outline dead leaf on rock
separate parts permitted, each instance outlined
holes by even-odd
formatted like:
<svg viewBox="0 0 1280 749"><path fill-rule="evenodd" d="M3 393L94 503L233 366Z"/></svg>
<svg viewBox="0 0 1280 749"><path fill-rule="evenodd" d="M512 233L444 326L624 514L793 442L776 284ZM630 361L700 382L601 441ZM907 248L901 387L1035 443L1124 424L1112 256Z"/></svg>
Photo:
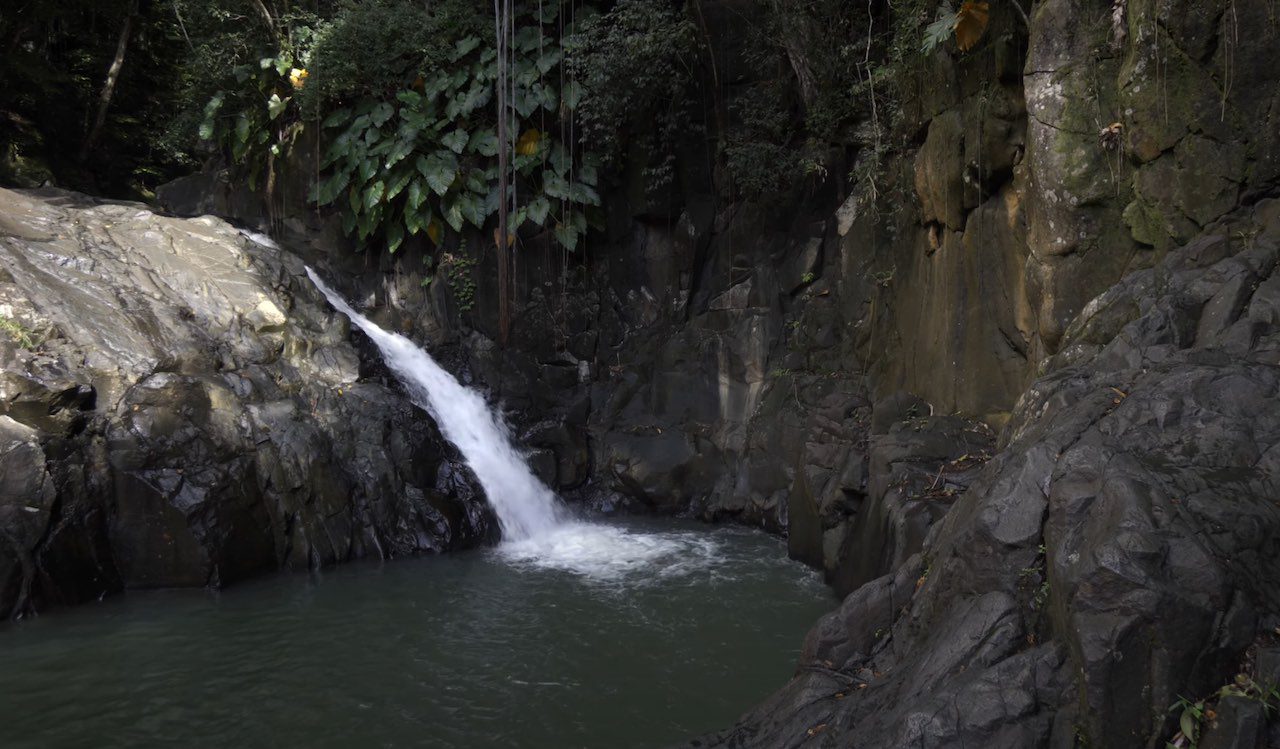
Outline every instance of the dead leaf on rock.
<svg viewBox="0 0 1280 749"><path fill-rule="evenodd" d="M958 11L955 29L957 44L961 51L967 51L974 47L984 34L989 22L989 3L984 1L966 0Z"/></svg>

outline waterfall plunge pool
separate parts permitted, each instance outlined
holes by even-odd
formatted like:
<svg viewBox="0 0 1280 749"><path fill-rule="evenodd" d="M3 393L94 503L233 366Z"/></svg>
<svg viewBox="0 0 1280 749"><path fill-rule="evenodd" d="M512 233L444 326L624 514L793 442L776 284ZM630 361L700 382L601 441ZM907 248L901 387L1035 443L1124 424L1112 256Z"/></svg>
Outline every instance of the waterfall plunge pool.
<svg viewBox="0 0 1280 749"><path fill-rule="evenodd" d="M554 542L505 544L495 548L383 564L355 563L312 575L281 575L242 584L221 593L189 590L134 592L93 605L47 614L0 630L0 747L408 747L536 749L659 747L727 726L792 675L804 633L835 601L817 574L786 558L783 542L756 531L664 520L635 519L603 525L568 525Z"/></svg>

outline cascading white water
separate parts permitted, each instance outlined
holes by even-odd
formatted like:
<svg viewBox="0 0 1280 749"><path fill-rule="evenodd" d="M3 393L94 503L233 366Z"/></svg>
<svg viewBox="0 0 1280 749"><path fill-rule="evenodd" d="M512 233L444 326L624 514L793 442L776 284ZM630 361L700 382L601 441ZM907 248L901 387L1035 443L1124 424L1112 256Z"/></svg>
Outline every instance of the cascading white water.
<svg viewBox="0 0 1280 749"><path fill-rule="evenodd" d="M457 447L481 484L499 520L504 540L522 541L545 536L567 521L557 496L536 478L512 443L507 428L488 407L479 393L462 385L425 352L403 336L385 331L352 308L308 267L308 276L334 307L346 315L378 346L388 365L407 387L413 400L433 416L445 437Z"/></svg>
<svg viewBox="0 0 1280 749"><path fill-rule="evenodd" d="M687 532L633 533L625 529L573 519L555 494L534 476L515 447L503 422L489 409L480 394L464 386L406 337L386 331L355 311L308 267L306 273L331 304L364 331L381 351L388 365L405 385L414 401L433 416L445 437L457 447L480 482L499 520L504 540L496 551L513 566L566 571L598 582L640 585L711 571L722 558L721 542L703 533Z"/></svg>

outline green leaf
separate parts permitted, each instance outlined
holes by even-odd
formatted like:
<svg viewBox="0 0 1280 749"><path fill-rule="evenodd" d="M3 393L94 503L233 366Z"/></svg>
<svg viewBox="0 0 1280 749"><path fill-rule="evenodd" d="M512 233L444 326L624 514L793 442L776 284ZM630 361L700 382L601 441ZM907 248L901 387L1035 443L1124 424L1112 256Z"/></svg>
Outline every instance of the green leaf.
<svg viewBox="0 0 1280 749"><path fill-rule="evenodd" d="M420 107L423 99L421 95L415 91L409 90L397 92L396 98L405 105L415 108Z"/></svg>
<svg viewBox="0 0 1280 749"><path fill-rule="evenodd" d="M447 224L456 232L461 231L465 220L459 205L459 201L455 200L445 207L444 214L444 218Z"/></svg>
<svg viewBox="0 0 1280 749"><path fill-rule="evenodd" d="M562 176L567 176L571 166L572 162L569 151L560 143L555 143L551 149L550 162L556 173Z"/></svg>
<svg viewBox="0 0 1280 749"><path fill-rule="evenodd" d="M404 227L398 222L393 221L388 224L386 228L387 249L389 253L394 254L401 245L405 237Z"/></svg>
<svg viewBox="0 0 1280 749"><path fill-rule="evenodd" d="M207 102L204 111L205 117L211 117L219 111L225 99L225 92L219 91Z"/></svg>
<svg viewBox="0 0 1280 749"><path fill-rule="evenodd" d="M601 203L598 193L590 186L580 183L576 183L570 186L569 193L569 199L577 203L593 206L599 206Z"/></svg>
<svg viewBox="0 0 1280 749"><path fill-rule="evenodd" d="M575 251L577 246L579 235L573 228L565 224L561 223L555 227L553 234L559 243L571 251Z"/></svg>
<svg viewBox="0 0 1280 749"><path fill-rule="evenodd" d="M568 182L560 176L549 170L543 172L543 191L549 196L553 198L562 200L570 198L570 188Z"/></svg>
<svg viewBox="0 0 1280 749"><path fill-rule="evenodd" d="M346 172L337 172L317 186L315 201L319 206L327 205L333 202L349 184L350 178L350 173Z"/></svg>
<svg viewBox="0 0 1280 749"><path fill-rule="evenodd" d="M497 155L499 148L499 144L496 135L492 129L487 129L473 133L468 144L468 149L481 155L487 157L492 157Z"/></svg>
<svg viewBox="0 0 1280 749"><path fill-rule="evenodd" d="M343 133L331 143L320 163L320 168L324 170L340 159L350 154L352 140L349 133Z"/></svg>
<svg viewBox="0 0 1280 749"><path fill-rule="evenodd" d="M372 123L377 127L380 127L388 121L394 112L393 106L387 102L380 102L374 109L370 115Z"/></svg>
<svg viewBox="0 0 1280 749"><path fill-rule="evenodd" d="M516 32L514 48L523 52L531 52L537 50L542 43L543 39L539 29L534 26L526 26Z"/></svg>
<svg viewBox="0 0 1280 749"><path fill-rule="evenodd" d="M385 197L388 201L393 199L407 187L413 177L414 173L411 169L404 169L392 178L388 184Z"/></svg>
<svg viewBox="0 0 1280 749"><path fill-rule="evenodd" d="M423 157L419 157L416 162L416 167L436 194L443 196L457 177L457 168L456 163L451 164L436 154Z"/></svg>
<svg viewBox="0 0 1280 749"><path fill-rule="evenodd" d="M482 200L473 194L467 193L460 196L457 202L457 205L463 217L477 228L483 228L486 216Z"/></svg>
<svg viewBox="0 0 1280 749"><path fill-rule="evenodd" d="M431 219L431 211L408 210L405 213L404 219L406 228L411 234L415 235L427 228Z"/></svg>
<svg viewBox="0 0 1280 749"><path fill-rule="evenodd" d="M232 153L233 159L237 162L242 161L247 153L249 148L250 131L251 125L250 121L246 116L242 114L237 121L235 129L235 138L232 145Z"/></svg>
<svg viewBox="0 0 1280 749"><path fill-rule="evenodd" d="M436 76L424 85L424 96L428 99L434 99L446 90L449 86L451 81L450 76L442 72Z"/></svg>
<svg viewBox="0 0 1280 749"><path fill-rule="evenodd" d="M199 127L199 137L203 140L212 140L216 132L216 116L224 101L225 97L224 92L218 91L206 104L203 113L204 117Z"/></svg>
<svg viewBox="0 0 1280 749"><path fill-rule="evenodd" d="M353 234L357 227L357 216L355 213L348 211L343 211L341 217L343 233L349 236Z"/></svg>
<svg viewBox="0 0 1280 749"><path fill-rule="evenodd" d="M426 199L426 194L420 182L416 180L412 180L408 186L407 199L409 209L412 213L418 211L420 207Z"/></svg>
<svg viewBox="0 0 1280 749"><path fill-rule="evenodd" d="M551 51L546 52L539 57L536 63L537 68L541 73L546 74L558 64L563 56L561 50L553 48Z"/></svg>
<svg viewBox="0 0 1280 749"><path fill-rule="evenodd" d="M377 180L365 190L363 198L363 205L366 210L373 210L381 201L385 193L385 183L381 180Z"/></svg>
<svg viewBox="0 0 1280 749"><path fill-rule="evenodd" d="M458 42L453 53L453 60L456 61L461 59L479 47L481 40L476 37L466 37Z"/></svg>
<svg viewBox="0 0 1280 749"><path fill-rule="evenodd" d="M462 154L469 141L469 137L464 129L459 128L451 133L447 134L441 139L441 143L457 154Z"/></svg>
<svg viewBox="0 0 1280 749"><path fill-rule="evenodd" d="M322 127L327 129L336 127L345 123L350 118L352 113L349 108L341 108L329 114L323 122Z"/></svg>
<svg viewBox="0 0 1280 749"><path fill-rule="evenodd" d="M466 186L469 191L482 195L488 193L488 182L481 171L471 170L466 174Z"/></svg>
<svg viewBox="0 0 1280 749"><path fill-rule="evenodd" d="M543 109L553 113L557 111L559 106L559 97L554 86L549 84L544 84L536 87L535 94L539 101Z"/></svg>
<svg viewBox="0 0 1280 749"><path fill-rule="evenodd" d="M527 205L529 218L536 224L540 226L544 226L550 209L550 203L544 196L538 196Z"/></svg>
<svg viewBox="0 0 1280 749"><path fill-rule="evenodd" d="M484 106L489 102L492 95L492 89L488 86L473 86L458 104L458 114L465 116Z"/></svg>
<svg viewBox="0 0 1280 749"><path fill-rule="evenodd" d="M1184 736L1191 742L1195 742L1198 737L1198 725L1195 718L1190 710L1185 710L1180 717L1180 728Z"/></svg>
<svg viewBox="0 0 1280 749"><path fill-rule="evenodd" d="M946 5L942 5L938 9L937 19L926 27L921 48L922 53L929 54L951 37L954 33L958 18L958 14L953 11Z"/></svg>
<svg viewBox="0 0 1280 749"><path fill-rule="evenodd" d="M394 146L387 155L385 162L385 168L390 168L405 158L413 151L415 146L416 134L414 138L403 138L396 142Z"/></svg>
<svg viewBox="0 0 1280 749"><path fill-rule="evenodd" d="M580 84L576 81L572 81L565 85L562 92L562 96L565 108L571 111L576 110L581 100L582 94L582 89Z"/></svg>
<svg viewBox="0 0 1280 749"><path fill-rule="evenodd" d="M376 212L371 211L363 214L359 217L358 224L359 235L360 239L365 239L372 235L378 223L379 217Z"/></svg>
<svg viewBox="0 0 1280 749"><path fill-rule="evenodd" d="M237 142L241 144L247 144L249 137L251 124L248 118L241 114L236 123L235 132Z"/></svg>
<svg viewBox="0 0 1280 749"><path fill-rule="evenodd" d="M359 186L368 182L378 170L378 163L377 159L367 158L361 161L358 166Z"/></svg>
<svg viewBox="0 0 1280 749"><path fill-rule="evenodd" d="M540 105L540 99L534 96L529 89L519 89L515 91L512 103L513 108L518 112L521 118L527 119L537 110Z"/></svg>
<svg viewBox="0 0 1280 749"><path fill-rule="evenodd" d="M363 206L362 199L362 194L357 186L352 185L349 191L349 200L350 212L357 215L362 213Z"/></svg>
<svg viewBox="0 0 1280 749"><path fill-rule="evenodd" d="M267 103L268 112L270 120L275 120L286 109L291 97L281 99L278 94L273 93Z"/></svg>
<svg viewBox="0 0 1280 749"><path fill-rule="evenodd" d="M598 168L594 159L585 159L579 173L579 181L587 185L593 186L598 186Z"/></svg>

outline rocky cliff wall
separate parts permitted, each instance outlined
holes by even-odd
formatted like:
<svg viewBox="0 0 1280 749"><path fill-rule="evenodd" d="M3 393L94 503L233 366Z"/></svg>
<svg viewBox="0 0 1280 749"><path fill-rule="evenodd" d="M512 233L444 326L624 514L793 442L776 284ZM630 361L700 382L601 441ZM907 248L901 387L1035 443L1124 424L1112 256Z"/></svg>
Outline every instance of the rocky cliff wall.
<svg viewBox="0 0 1280 749"><path fill-rule="evenodd" d="M463 547L485 538L492 526L478 488L429 420L407 400L373 356L361 356L351 342L346 319L333 313L304 275L302 261L262 236L249 234L211 217L183 220L159 216L139 204L104 204L71 193L0 191L0 437L0 616L18 616L49 606L91 600L125 588L225 584L270 570L311 568L361 557L383 558Z"/></svg>

